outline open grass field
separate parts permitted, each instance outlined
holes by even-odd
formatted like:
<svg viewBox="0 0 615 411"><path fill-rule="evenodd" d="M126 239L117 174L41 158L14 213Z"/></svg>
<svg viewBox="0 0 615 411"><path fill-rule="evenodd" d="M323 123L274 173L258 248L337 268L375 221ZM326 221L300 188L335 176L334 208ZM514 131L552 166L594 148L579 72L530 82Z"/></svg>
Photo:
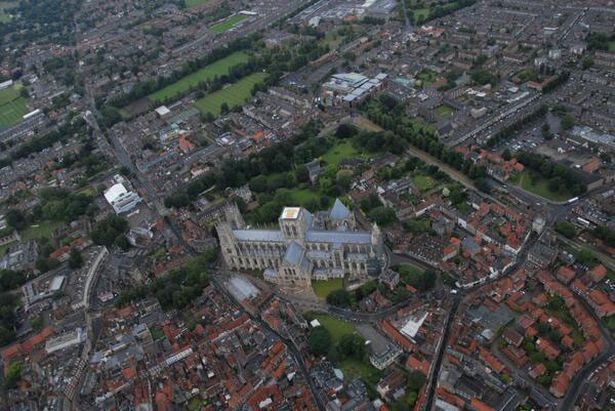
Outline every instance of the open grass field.
<svg viewBox="0 0 615 411"><path fill-rule="evenodd" d="M437 183L432 177L423 175L416 175L412 177L412 181L416 184L417 188L422 192L430 190L435 187Z"/></svg>
<svg viewBox="0 0 615 411"><path fill-rule="evenodd" d="M203 5L209 2L209 0L186 0L186 7L191 8Z"/></svg>
<svg viewBox="0 0 615 411"><path fill-rule="evenodd" d="M214 25L209 29L216 34L220 34L233 28L237 25L242 21L248 18L249 16L242 14L236 14L227 18L223 21Z"/></svg>
<svg viewBox="0 0 615 411"><path fill-rule="evenodd" d="M210 94L195 102L195 107L204 114L210 113L217 117L220 113L220 106L225 102L230 108L243 105L251 96L251 92L255 84L263 82L267 78L267 73L255 73L245 77L229 86L223 89Z"/></svg>
<svg viewBox="0 0 615 411"><path fill-rule="evenodd" d="M241 52L237 52L214 62L201 69L154 93L149 96L150 101L160 102L170 98L177 97L187 92L193 87L197 86L200 82L213 80L217 75L219 77L228 74L230 69L239 64L247 62L249 57L246 53Z"/></svg>
<svg viewBox="0 0 615 411"><path fill-rule="evenodd" d="M344 140L336 144L324 154L321 158L328 165L332 165L337 167L342 160L350 158L358 157L360 153L353 147L352 143L348 140Z"/></svg>
<svg viewBox="0 0 615 411"><path fill-rule="evenodd" d="M327 329L331 333L332 339L334 344L338 344L340 340L343 335L355 333L356 329L352 323L335 318L327 314L317 314L313 317L317 319L321 325Z"/></svg>
<svg viewBox="0 0 615 411"><path fill-rule="evenodd" d="M324 299L332 292L343 288L343 278L335 278L335 279L315 281L312 281L312 286L317 297Z"/></svg>
<svg viewBox="0 0 615 411"><path fill-rule="evenodd" d="M20 84L15 84L7 89L0 90L0 128L7 128L16 125L22 120L22 116L28 112L27 103L27 99L21 96L20 91L23 86Z"/></svg>
<svg viewBox="0 0 615 411"><path fill-rule="evenodd" d="M529 172L526 171L521 174L519 178L518 184L522 189L535 194L544 198L548 200L559 202L567 200L571 197L571 195L553 192L548 188L548 181L541 178L537 179L535 183L532 183L532 179L530 177Z"/></svg>
<svg viewBox="0 0 615 411"><path fill-rule="evenodd" d="M614 40L610 42L609 43L609 51L611 52L615 52L615 40Z"/></svg>

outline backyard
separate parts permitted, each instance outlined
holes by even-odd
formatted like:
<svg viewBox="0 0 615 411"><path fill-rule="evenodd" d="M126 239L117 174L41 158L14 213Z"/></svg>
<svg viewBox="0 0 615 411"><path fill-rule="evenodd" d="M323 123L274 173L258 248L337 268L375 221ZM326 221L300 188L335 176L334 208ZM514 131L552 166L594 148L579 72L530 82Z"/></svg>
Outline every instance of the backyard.
<svg viewBox="0 0 615 411"><path fill-rule="evenodd" d="M197 86L202 82L209 81L217 77L228 74L231 68L239 64L247 62L249 58L248 54L241 52L236 52L226 57L216 61L197 71L196 72L182 78L176 82L152 94L148 97L151 101L160 102L183 94L192 88Z"/></svg>
<svg viewBox="0 0 615 411"><path fill-rule="evenodd" d="M416 175L412 177L412 180L417 187L421 192L429 191L437 185L437 183L432 177L423 175Z"/></svg>
<svg viewBox="0 0 615 411"><path fill-rule="evenodd" d="M220 90L210 94L195 102L195 107L203 113L210 113L217 117L220 113L222 104L226 103L231 110L233 107L243 105L251 96L252 89L256 84L261 83L267 78L267 73L254 73Z"/></svg>

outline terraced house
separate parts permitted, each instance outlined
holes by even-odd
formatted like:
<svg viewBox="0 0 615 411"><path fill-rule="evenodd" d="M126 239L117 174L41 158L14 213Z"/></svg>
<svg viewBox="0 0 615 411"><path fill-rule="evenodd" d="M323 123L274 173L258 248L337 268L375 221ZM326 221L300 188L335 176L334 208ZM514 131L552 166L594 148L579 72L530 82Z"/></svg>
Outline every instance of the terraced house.
<svg viewBox="0 0 615 411"><path fill-rule="evenodd" d="M379 274L385 257L382 235L378 226L374 224L370 231L358 231L354 214L338 199L330 210L317 212L313 214L301 207L285 207L278 220L279 229L258 229L247 226L235 204L225 209L225 220L216 226L223 256L228 266L236 270L263 270L265 279L286 288L298 290L311 287L311 281L343 277L348 274L350 283L361 282L370 276Z"/></svg>

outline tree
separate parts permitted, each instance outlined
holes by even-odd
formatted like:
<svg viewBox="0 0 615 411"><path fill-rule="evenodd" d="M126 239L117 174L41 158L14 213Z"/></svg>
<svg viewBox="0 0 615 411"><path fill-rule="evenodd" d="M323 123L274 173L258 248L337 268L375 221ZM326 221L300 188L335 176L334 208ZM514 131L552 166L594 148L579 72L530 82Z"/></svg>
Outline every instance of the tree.
<svg viewBox="0 0 615 411"><path fill-rule="evenodd" d="M344 289L340 289L331 292L327 297L326 300L329 304L341 307L349 307L351 304L351 296L349 292Z"/></svg>
<svg viewBox="0 0 615 411"><path fill-rule="evenodd" d="M590 249L584 248L577 252L576 256L576 260L580 263L591 267L592 266L596 263L597 259L595 255Z"/></svg>
<svg viewBox="0 0 615 411"><path fill-rule="evenodd" d="M20 210L14 209L9 209L5 215L5 220L6 218L7 225L18 231L24 229L27 224L26 218Z"/></svg>
<svg viewBox="0 0 615 411"><path fill-rule="evenodd" d="M558 221L555 225L555 230L566 237L571 239L576 237L577 235L577 231L574 225L566 221Z"/></svg>
<svg viewBox="0 0 615 411"><path fill-rule="evenodd" d="M70 252L70 254L68 262L70 268L75 269L82 267L83 263L83 258L81 252L75 248L73 248Z"/></svg>
<svg viewBox="0 0 615 411"><path fill-rule="evenodd" d="M346 334L341 337L338 348L338 353L343 356L353 358L359 360L363 360L366 354L365 344L365 340L360 336L356 334Z"/></svg>
<svg viewBox="0 0 615 411"><path fill-rule="evenodd" d="M312 329L308 338L308 344L311 352L316 356L323 356L327 354L331 345L332 341L331 334L325 327L321 326L317 326Z"/></svg>
<svg viewBox="0 0 615 411"><path fill-rule="evenodd" d="M129 230L128 221L122 217L115 215L110 215L96 224L91 233L91 237L96 244L110 246L114 244L119 237L124 237L124 234Z"/></svg>
<svg viewBox="0 0 615 411"><path fill-rule="evenodd" d="M503 151L502 156L502 158L506 161L510 161L512 159L512 155L509 149L507 148Z"/></svg>

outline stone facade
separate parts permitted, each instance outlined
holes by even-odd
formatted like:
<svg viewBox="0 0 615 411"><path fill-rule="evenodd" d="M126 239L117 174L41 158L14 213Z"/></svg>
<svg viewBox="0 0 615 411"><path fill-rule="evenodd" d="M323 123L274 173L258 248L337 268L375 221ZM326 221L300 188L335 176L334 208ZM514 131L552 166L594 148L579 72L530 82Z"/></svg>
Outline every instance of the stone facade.
<svg viewBox="0 0 615 411"><path fill-rule="evenodd" d="M285 207L278 220L279 229L258 229L247 227L236 205L228 205L225 210L225 220L216 226L219 238L222 254L229 268L237 270L263 270L265 279L286 288L303 289L310 288L312 280L323 280L348 276L351 282L359 282L367 279L369 275L378 276L385 256L381 230L375 224L370 231L357 231L355 216L341 201L337 200L331 210L318 212L313 214L301 207Z"/></svg>

